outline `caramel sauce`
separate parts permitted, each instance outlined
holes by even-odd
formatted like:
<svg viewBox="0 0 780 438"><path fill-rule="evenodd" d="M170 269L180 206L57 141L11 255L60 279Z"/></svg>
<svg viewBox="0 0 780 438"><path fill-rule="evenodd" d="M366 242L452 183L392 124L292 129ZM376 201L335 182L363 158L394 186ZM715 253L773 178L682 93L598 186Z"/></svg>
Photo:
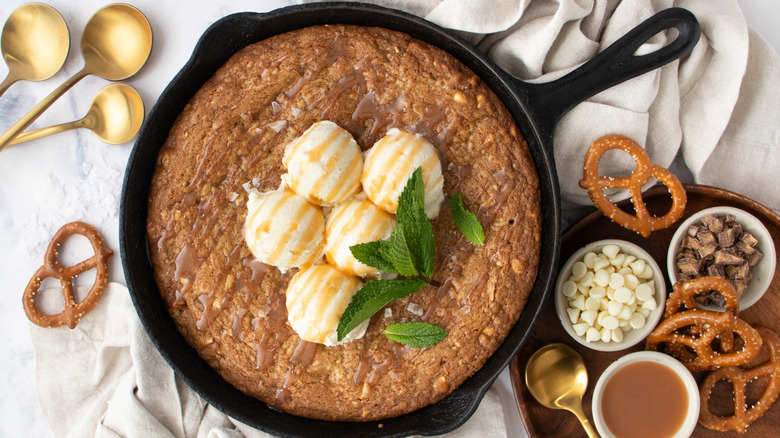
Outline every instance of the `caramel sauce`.
<svg viewBox="0 0 780 438"><path fill-rule="evenodd" d="M655 362L645 361L630 364L619 370L605 384L601 404L602 415L607 426L616 437L647 438L671 437L680 429L686 417L689 400L685 385L681 378L669 367Z"/></svg>

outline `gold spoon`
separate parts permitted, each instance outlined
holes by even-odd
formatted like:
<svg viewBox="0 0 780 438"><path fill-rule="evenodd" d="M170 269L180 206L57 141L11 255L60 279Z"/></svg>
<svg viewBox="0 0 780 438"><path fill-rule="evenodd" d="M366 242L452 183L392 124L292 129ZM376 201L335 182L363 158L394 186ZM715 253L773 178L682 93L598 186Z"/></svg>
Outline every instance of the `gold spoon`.
<svg viewBox="0 0 780 438"><path fill-rule="evenodd" d="M599 438L597 433L585 415L582 409L582 398L587 387L587 373L581 356L571 348L563 344L556 343L545 346L531 356L525 370L525 378L526 386L537 401L544 406L553 409L565 409L575 414L590 438Z"/></svg>
<svg viewBox="0 0 780 438"><path fill-rule="evenodd" d="M126 143L135 137L142 124L144 117L144 106L142 98L133 87L123 84L112 84L103 88L96 94L86 115L79 120L39 129L23 132L8 144L12 145L29 141L73 129L82 128L91 130L103 142L114 145Z"/></svg>
<svg viewBox="0 0 780 438"><path fill-rule="evenodd" d="M149 22L141 12L132 6L124 4L113 4L100 9L89 21L84 30L81 49L85 62L83 69L67 80L0 137L0 150L35 120L58 98L76 83L88 75L95 74L107 80L116 81L125 79L135 74L146 62L150 53L152 44L152 32Z"/></svg>
<svg viewBox="0 0 780 438"><path fill-rule="evenodd" d="M70 44L69 33L66 23L60 14L50 6L39 3L30 3L17 8L9 17L3 28L0 43L4 60L8 66L9 71L5 79L0 84L0 96L4 93L10 85L19 80L41 81L49 78L59 71L68 55Z"/></svg>

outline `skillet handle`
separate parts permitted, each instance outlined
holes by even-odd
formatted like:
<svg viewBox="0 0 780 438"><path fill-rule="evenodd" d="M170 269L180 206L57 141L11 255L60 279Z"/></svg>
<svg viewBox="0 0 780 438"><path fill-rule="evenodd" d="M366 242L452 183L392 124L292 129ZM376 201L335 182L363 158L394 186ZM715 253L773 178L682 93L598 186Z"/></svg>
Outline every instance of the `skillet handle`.
<svg viewBox="0 0 780 438"><path fill-rule="evenodd" d="M579 103L606 89L647 72L653 70L690 53L700 38L700 26L694 15L690 11L680 8L669 8L659 12L640 24L604 50L575 70L560 78L551 82L538 84L522 83L518 87L527 90L527 96L535 110L535 118L539 123L540 134L551 141L556 123L571 109ZM658 33L671 28L678 29L678 35L672 42L653 52L643 55L634 55L637 49Z"/></svg>

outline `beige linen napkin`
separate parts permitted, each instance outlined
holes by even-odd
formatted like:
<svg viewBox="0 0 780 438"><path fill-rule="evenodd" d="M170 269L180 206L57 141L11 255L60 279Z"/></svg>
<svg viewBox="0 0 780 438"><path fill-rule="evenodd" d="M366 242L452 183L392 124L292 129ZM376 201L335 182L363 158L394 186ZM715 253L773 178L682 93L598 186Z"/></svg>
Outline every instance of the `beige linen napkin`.
<svg viewBox="0 0 780 438"><path fill-rule="evenodd" d="M161 437L258 438L271 436L234 420L207 404L175 374L152 344L141 325L125 286L111 282L101 301L73 330L66 327L47 329L30 324L31 336L35 351L35 371L37 394L45 419L56 437ZM507 437L503 412L499 397L495 390L490 390L477 411L466 424L449 436L456 437L473 437L480 433L493 437ZM43 310L50 304L46 301L60 292L40 294Z"/></svg>

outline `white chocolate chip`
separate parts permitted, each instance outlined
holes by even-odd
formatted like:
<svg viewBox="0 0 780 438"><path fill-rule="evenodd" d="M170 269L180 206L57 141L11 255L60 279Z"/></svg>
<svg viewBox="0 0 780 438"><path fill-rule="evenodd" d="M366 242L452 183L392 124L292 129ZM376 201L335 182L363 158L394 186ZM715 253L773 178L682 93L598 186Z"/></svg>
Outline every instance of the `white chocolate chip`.
<svg viewBox="0 0 780 438"><path fill-rule="evenodd" d="M611 315L606 315L608 316L604 317L601 323L603 327L608 329L611 330L617 329L619 325L619 322L617 318Z"/></svg>
<svg viewBox="0 0 780 438"><path fill-rule="evenodd" d="M606 245L602 248L602 252L607 258L611 259L615 259L620 250L619 246L618 245L610 244L611 245Z"/></svg>
<svg viewBox="0 0 780 438"><path fill-rule="evenodd" d="M572 328L574 329L575 333L579 336L584 336L586 332L590 327L588 324L583 322L584 323L581 323L573 324Z"/></svg>
<svg viewBox="0 0 780 438"><path fill-rule="evenodd" d="M574 325L579 320L580 314L580 310L575 308L567 307L567 312L570 320Z"/></svg>
<svg viewBox="0 0 780 438"><path fill-rule="evenodd" d="M596 271L606 268L609 266L609 262L607 258L602 255L597 257L597 258L594 262L593 270Z"/></svg>
<svg viewBox="0 0 780 438"><path fill-rule="evenodd" d="M606 291L607 290L602 287L598 286L593 286L595 287L591 287L589 293L589 297L594 298L600 299L605 297L606 295Z"/></svg>
<svg viewBox="0 0 780 438"><path fill-rule="evenodd" d="M644 309L650 310L651 311L656 309L657 308L657 304L654 298L652 296L651 298L643 302L642 307Z"/></svg>
<svg viewBox="0 0 780 438"><path fill-rule="evenodd" d="M603 269L599 269L599 270L595 272L594 276L594 280L593 280L595 284L601 287L606 287L609 283L610 276L607 272L607 271Z"/></svg>
<svg viewBox="0 0 780 438"><path fill-rule="evenodd" d="M585 302L585 309L588 310L594 310L592 311L598 310L598 309L600 305L600 299L598 298L592 297L588 297Z"/></svg>
<svg viewBox="0 0 780 438"><path fill-rule="evenodd" d="M643 270L640 274L635 274L641 279L648 279L652 278L654 274L651 266L646 264Z"/></svg>
<svg viewBox="0 0 780 438"><path fill-rule="evenodd" d="M637 259L635 256L631 255L626 255L626 256L622 265L623 268L627 267Z"/></svg>
<svg viewBox="0 0 780 438"><path fill-rule="evenodd" d="M621 267L625 259L625 254L620 253L610 260L610 264L616 268Z"/></svg>
<svg viewBox="0 0 780 438"><path fill-rule="evenodd" d="M591 286L593 282L594 274L592 271L588 271L579 281L579 284L585 286Z"/></svg>
<svg viewBox="0 0 780 438"><path fill-rule="evenodd" d="M651 298L652 298L654 293L651 287L646 283L644 283L637 286L635 290L637 299L642 302L646 301Z"/></svg>
<svg viewBox="0 0 780 438"><path fill-rule="evenodd" d="M619 315L623 307L623 304L617 301L610 301L608 305L608 311L610 315L615 316Z"/></svg>
<svg viewBox="0 0 780 438"><path fill-rule="evenodd" d="M623 306L623 307L619 313L616 317L621 320L630 320L632 313L631 309L627 306Z"/></svg>
<svg viewBox="0 0 780 438"><path fill-rule="evenodd" d="M645 316L640 313L635 313L631 316L630 320L630 324L632 328L637 329L642 328L645 324Z"/></svg>
<svg viewBox="0 0 780 438"><path fill-rule="evenodd" d="M593 269L595 261L597 257L596 253L592 252L587 252L583 258L583 262L586 266L587 268L592 269Z"/></svg>
<svg viewBox="0 0 780 438"><path fill-rule="evenodd" d="M587 266L583 262L579 261L573 264L572 269L571 275L573 280L578 280L582 278L588 271Z"/></svg>
<svg viewBox="0 0 780 438"><path fill-rule="evenodd" d="M621 275L617 273L610 275L609 280L609 287L611 287L616 290L624 286L624 277Z"/></svg>
<svg viewBox="0 0 780 438"><path fill-rule="evenodd" d="M637 290L636 289L640 283L638 278L633 274L628 274L624 275L624 285L630 289L635 290Z"/></svg>
<svg viewBox="0 0 780 438"><path fill-rule="evenodd" d="M601 338L599 330L596 329L592 327L591 327L587 329L585 336L588 343L597 341Z"/></svg>
<svg viewBox="0 0 780 438"><path fill-rule="evenodd" d="M568 297L572 297L577 291L577 284L570 280L566 280L562 285L561 290L564 296Z"/></svg>
<svg viewBox="0 0 780 438"><path fill-rule="evenodd" d="M615 300L624 304L629 302L631 298L632 291L625 287L615 288L615 294L614 292Z"/></svg>
<svg viewBox="0 0 780 438"><path fill-rule="evenodd" d="M585 299L583 295L578 295L575 299L570 302L570 305L575 308L581 310L585 310Z"/></svg>
<svg viewBox="0 0 780 438"><path fill-rule="evenodd" d="M606 328L602 328L600 331L600 337L601 341L606 343L610 341L611 339L611 330L610 330Z"/></svg>
<svg viewBox="0 0 780 438"><path fill-rule="evenodd" d="M633 273L638 276L642 274L644 271L646 264L644 260L638 259L630 264L629 266L631 267Z"/></svg>
<svg viewBox="0 0 780 438"><path fill-rule="evenodd" d="M624 337L623 332L622 330L619 330L615 329L617 330L612 330L611 336L611 340L618 343L622 342Z"/></svg>
<svg viewBox="0 0 780 438"><path fill-rule="evenodd" d="M593 310L586 310L588 311L583 311L580 315L581 320L585 322L590 326L593 326L598 314L597 311Z"/></svg>

